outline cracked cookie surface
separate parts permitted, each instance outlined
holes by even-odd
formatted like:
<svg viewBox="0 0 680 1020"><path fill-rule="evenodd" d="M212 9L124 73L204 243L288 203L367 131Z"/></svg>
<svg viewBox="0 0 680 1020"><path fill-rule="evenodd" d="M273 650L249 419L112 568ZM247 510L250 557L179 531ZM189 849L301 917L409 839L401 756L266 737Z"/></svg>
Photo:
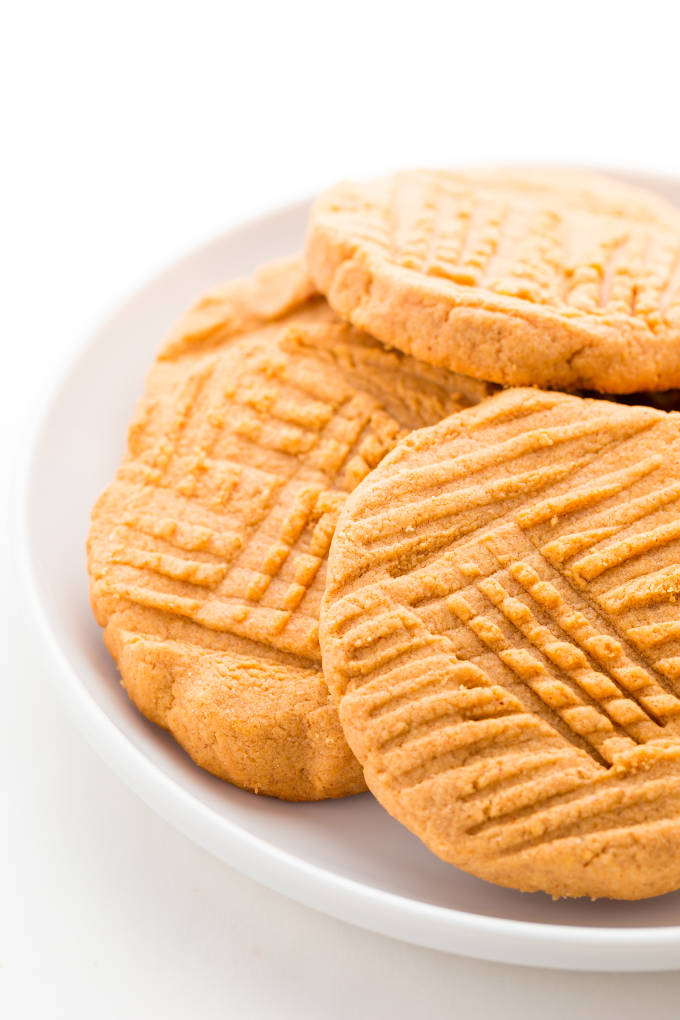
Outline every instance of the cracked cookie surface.
<svg viewBox="0 0 680 1020"><path fill-rule="evenodd" d="M619 393L680 387L680 210L647 192L598 175L569 170L507 169L471 171L412 171L373 181L341 184L323 194L313 208L307 246L308 267L316 284L338 314L385 342L426 361L506 385L528 385Z"/></svg>
<svg viewBox="0 0 680 1020"><path fill-rule="evenodd" d="M680 546L680 414L529 389L507 391L401 441L347 500L334 535L321 614L322 664L349 743L364 768L367 783L380 802L442 858L478 876L517 889L561 895L636 899L680 887Z"/></svg>
<svg viewBox="0 0 680 1020"><path fill-rule="evenodd" d="M130 697L148 718L169 730L200 766L242 787L288 799L303 800L346 795L365 789L360 767L346 744L323 678L317 632L327 553L338 513L349 493L409 429L433 422L486 396L491 387L414 361L341 322L311 285L300 257L263 268L255 279L236 281L205 296L179 324L158 355L129 431L128 451L117 474L94 508L87 552L92 605Z"/></svg>

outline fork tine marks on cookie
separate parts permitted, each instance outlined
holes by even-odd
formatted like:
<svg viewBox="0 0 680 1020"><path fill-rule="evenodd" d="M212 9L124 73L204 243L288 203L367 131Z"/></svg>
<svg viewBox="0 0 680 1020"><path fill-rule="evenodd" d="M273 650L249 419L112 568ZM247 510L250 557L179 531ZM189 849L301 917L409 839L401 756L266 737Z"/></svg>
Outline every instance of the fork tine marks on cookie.
<svg viewBox="0 0 680 1020"><path fill-rule="evenodd" d="M555 895L607 895L636 898L680 886L680 867L662 833L680 834L680 651L675 593L677 523L672 516L680 482L680 458L658 452L680 450L680 417L646 409L631 418L622 406L557 394L542 403L534 391L516 390L491 397L487 404L406 438L347 501L334 542L321 618L323 664L340 706L344 729L377 798L440 855L482 877L523 889L543 889ZM488 497L486 470L504 472L525 481L506 502ZM569 441L550 445L524 439L542 431L564 432ZM384 496L394 483L399 517ZM607 870L607 838L618 866ZM465 473L449 469L459 458L471 467ZM433 471L438 489L419 488ZM597 438L586 457L580 444ZM606 417L608 427L587 428Z"/></svg>

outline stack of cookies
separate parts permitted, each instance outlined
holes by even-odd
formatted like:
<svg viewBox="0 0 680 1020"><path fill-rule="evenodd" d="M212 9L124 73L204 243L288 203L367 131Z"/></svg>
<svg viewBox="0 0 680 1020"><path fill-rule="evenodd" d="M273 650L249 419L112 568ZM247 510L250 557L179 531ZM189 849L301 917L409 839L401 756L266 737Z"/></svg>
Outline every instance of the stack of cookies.
<svg viewBox="0 0 680 1020"><path fill-rule="evenodd" d="M652 195L605 178L569 171L411 172L328 190L312 209L306 251L209 293L189 312L160 349L130 428L127 455L94 509L87 552L93 608L131 699L149 719L168 729L200 766L241 787L290 801L340 797L370 788L380 803L443 860L506 887L565 896L647 897L680 887L680 545L680 419L667 392L680 385L680 212Z"/></svg>

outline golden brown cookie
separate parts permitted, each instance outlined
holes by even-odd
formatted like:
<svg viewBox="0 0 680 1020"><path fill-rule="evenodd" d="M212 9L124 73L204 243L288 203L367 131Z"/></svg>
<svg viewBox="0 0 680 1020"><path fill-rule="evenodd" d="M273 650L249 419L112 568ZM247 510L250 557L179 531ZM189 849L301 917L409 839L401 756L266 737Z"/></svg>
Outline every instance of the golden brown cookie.
<svg viewBox="0 0 680 1020"><path fill-rule="evenodd" d="M94 507L88 550L92 605L130 697L147 717L169 730L200 766L240 786L288 799L304 800L346 795L364 789L362 771L346 745L321 672L317 631L327 552L337 515L347 495L407 430L430 423L483 397L491 388L385 350L379 343L341 322L312 288L300 258L266 267L254 280L238 281L204 297L179 325L154 363L129 433L129 450L115 478Z"/></svg>
<svg viewBox="0 0 680 1020"><path fill-rule="evenodd" d="M385 342L426 361L507 385L528 385L622 393L645 389L662 390L680 386L680 211L644 191L600 176L570 170L505 169L466 171L413 171L370 182L341 184L322 195L312 213L306 253L312 278L338 314Z"/></svg>
<svg viewBox="0 0 680 1020"><path fill-rule="evenodd" d="M543 890L555 896L602 896L634 900L680 887L680 439L680 414L528 389L507 390L456 416L405 437L348 499L335 531L321 616L323 667L349 744L364 768L366 781L380 802L442 858L480 877L526 891Z"/></svg>

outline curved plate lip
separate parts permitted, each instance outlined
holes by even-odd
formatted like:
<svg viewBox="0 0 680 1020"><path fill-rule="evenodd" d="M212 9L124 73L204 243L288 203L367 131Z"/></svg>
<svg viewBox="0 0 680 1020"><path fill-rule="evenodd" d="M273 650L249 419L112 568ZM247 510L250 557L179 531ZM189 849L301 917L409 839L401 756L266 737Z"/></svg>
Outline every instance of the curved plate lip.
<svg viewBox="0 0 680 1020"><path fill-rule="evenodd" d="M679 965L680 925L618 928L545 923L490 916L436 905L383 890L325 869L271 843L217 813L193 795L136 747L86 689L51 627L46 607L40 595L31 556L28 524L31 480L44 431L65 387L110 321L145 292L241 230L265 225L274 219L302 215L310 202L305 199L233 225L180 257L137 287L118 306L102 317L66 355L56 378L35 401L36 416L20 446L14 474L9 525L14 536L15 564L25 602L39 635L39 644L56 670L48 670L68 712L88 742L123 781L168 822L217 857L257 881L308 906L364 928L419 945L483 959L525 965L596 971L676 969ZM644 179L651 185L680 186L680 179L674 176L606 169L612 176Z"/></svg>

